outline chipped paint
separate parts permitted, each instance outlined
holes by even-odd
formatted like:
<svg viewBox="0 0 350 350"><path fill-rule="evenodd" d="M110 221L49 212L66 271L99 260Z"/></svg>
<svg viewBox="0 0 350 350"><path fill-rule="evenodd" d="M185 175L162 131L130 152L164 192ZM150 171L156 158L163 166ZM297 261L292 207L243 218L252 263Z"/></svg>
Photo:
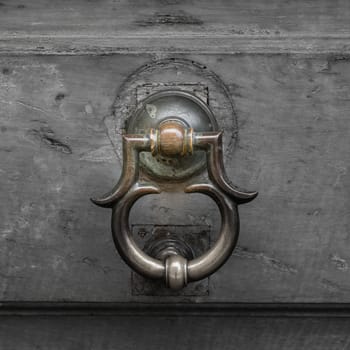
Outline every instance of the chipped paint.
<svg viewBox="0 0 350 350"><path fill-rule="evenodd" d="M282 272L286 272L291 274L295 274L298 272L297 269L290 265L280 260L268 256L261 252L257 252L249 251L247 248L238 246L234 250L233 255L243 258L257 260L263 263L264 265L274 269Z"/></svg>
<svg viewBox="0 0 350 350"><path fill-rule="evenodd" d="M339 256L338 254L331 254L329 257L329 258L332 263L336 268L337 269L341 271L347 271L349 267L347 261Z"/></svg>
<svg viewBox="0 0 350 350"><path fill-rule="evenodd" d="M39 130L35 129L29 130L29 134L33 135L38 139L44 144L57 151L66 154L72 154L72 150L70 146L69 145L64 143L58 139L56 138L54 133L51 129L43 127L42 126Z"/></svg>
<svg viewBox="0 0 350 350"><path fill-rule="evenodd" d="M204 21L192 15L185 12L185 11L180 10L173 13L164 13L156 12L149 17L145 19L137 21L138 25L143 27L163 25L202 25Z"/></svg>
<svg viewBox="0 0 350 350"><path fill-rule="evenodd" d="M151 104L146 104L146 109L149 116L149 117L153 119L156 118L157 111L157 107L155 105Z"/></svg>

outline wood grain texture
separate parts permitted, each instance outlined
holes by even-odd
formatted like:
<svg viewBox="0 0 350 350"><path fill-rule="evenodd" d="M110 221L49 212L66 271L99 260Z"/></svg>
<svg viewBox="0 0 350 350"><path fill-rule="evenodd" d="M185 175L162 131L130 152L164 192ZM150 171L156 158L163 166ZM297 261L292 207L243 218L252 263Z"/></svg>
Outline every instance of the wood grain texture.
<svg viewBox="0 0 350 350"><path fill-rule="evenodd" d="M238 248L225 266L210 279L209 297L186 298L191 302L349 302L350 279L349 224L350 201L349 162L350 61L347 56L261 55L177 55L198 62L216 72L226 84L236 106L239 134L236 148L225 157L229 178L243 187L259 190L260 195L256 201L241 208L241 235ZM157 59L156 55L1 57L0 62L0 170L1 215L0 230L0 292L2 301L26 300L37 301L113 301L126 302L136 300L131 294L129 269L115 253L109 228L110 215L108 211L94 207L88 200L91 195L104 192L114 184L120 172L120 162L109 138L111 107L121 83L144 63ZM212 203L201 195L170 197L150 196L138 202L133 210L132 221L136 224L207 224L215 228L218 224L218 211ZM158 297L137 297L137 301L162 302Z"/></svg>
<svg viewBox="0 0 350 350"><path fill-rule="evenodd" d="M234 349L251 350L255 349L278 350L303 350L338 350L349 349L350 340L349 331L350 319L341 319L325 318L321 319L309 318L303 319L273 318L193 317L146 317L118 317L114 316L94 317L89 316L81 317L45 317L8 317L0 319L0 349L21 349L25 350L38 349L84 349L88 350L131 349L205 349L221 349L225 350Z"/></svg>
<svg viewBox="0 0 350 350"><path fill-rule="evenodd" d="M5 54L99 54L164 51L181 53L190 52L233 53L241 52L280 53L296 52L311 53L350 53L350 8L348 0L333 1L325 0L317 1L244 0L234 1L226 0L214 1L154 0L145 2L140 0L127 1L99 0L98 2L81 0L69 1L62 1L37 0L29 2L18 0L1 0L0 5L0 53Z"/></svg>
<svg viewBox="0 0 350 350"><path fill-rule="evenodd" d="M265 0L231 1L227 0L211 1L153 0L146 3L140 0L125 1L101 0L97 3L93 1L77 0L73 1L63 0L35 0L28 3L18 0L1 0L0 29L2 33L16 35L25 34L31 34L61 36L68 34L78 33L84 35L106 33L149 34L153 33L159 34L159 29L164 28L165 32L172 33L177 31L181 33L203 33L203 28L208 33L230 33L240 35L277 35L286 33L305 34L314 32L320 35L337 34L350 34L348 19L350 8L349 3L345 0L341 0L336 3L328 0L312 1L291 1Z"/></svg>

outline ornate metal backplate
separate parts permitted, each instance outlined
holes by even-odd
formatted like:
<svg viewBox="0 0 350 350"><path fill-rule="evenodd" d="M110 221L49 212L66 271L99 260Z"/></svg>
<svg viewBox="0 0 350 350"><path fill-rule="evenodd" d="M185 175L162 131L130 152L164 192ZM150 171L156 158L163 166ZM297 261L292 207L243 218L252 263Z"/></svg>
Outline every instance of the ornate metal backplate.
<svg viewBox="0 0 350 350"><path fill-rule="evenodd" d="M121 177L114 189L101 198L93 199L94 203L103 207L112 207L112 232L117 249L127 264L143 276L154 279L163 279L170 289L181 289L189 282L203 279L216 271L230 256L238 240L239 226L237 205L248 202L256 197L257 192L244 192L231 185L225 175L222 146L222 132L218 131L213 113L203 101L189 92L178 90L167 90L153 94L145 99L130 120L127 127L127 134L123 135L123 169ZM166 238L157 247L158 254L144 251L136 244L129 226L130 209L136 201L144 195L164 192L182 191L189 193L204 193L213 199L217 204L221 214L221 227L219 237L210 249L198 257L194 257L186 247L184 241ZM165 161L162 167L158 167L159 157ZM173 173L178 166L179 170L175 177ZM141 153L146 154L141 164Z"/></svg>

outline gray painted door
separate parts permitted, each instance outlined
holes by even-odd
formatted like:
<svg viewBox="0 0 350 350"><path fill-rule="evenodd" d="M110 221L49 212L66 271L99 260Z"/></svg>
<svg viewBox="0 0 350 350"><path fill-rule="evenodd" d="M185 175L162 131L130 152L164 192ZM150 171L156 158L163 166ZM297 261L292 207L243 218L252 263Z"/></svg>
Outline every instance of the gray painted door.
<svg viewBox="0 0 350 350"><path fill-rule="evenodd" d="M349 323L350 283L350 179L348 175L350 159L350 10L348 1L177 1L56 1L34 0L29 2L2 0L0 6L0 349L249 349L350 349ZM207 280L178 293L169 293L133 274L116 252L110 230L110 211L93 206L88 198L107 191L115 184L120 174L122 162L120 130L131 111L146 94L171 84L194 91L208 101L224 131L225 166L229 177L236 184L260 193L254 202L240 207L241 231L237 247L225 266ZM142 247L155 227L169 227L180 234L187 234L205 250L215 241L220 224L218 209L211 200L201 195L178 195L146 196L135 204L130 220L138 242Z"/></svg>

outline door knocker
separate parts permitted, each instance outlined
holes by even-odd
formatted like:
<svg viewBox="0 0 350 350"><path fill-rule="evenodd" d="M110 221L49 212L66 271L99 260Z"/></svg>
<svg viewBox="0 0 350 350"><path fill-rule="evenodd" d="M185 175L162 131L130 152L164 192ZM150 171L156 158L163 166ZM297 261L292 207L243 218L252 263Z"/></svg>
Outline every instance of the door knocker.
<svg viewBox="0 0 350 350"><path fill-rule="evenodd" d="M226 177L223 163L222 132L218 130L217 122L208 105L191 93L179 90L167 90L152 94L144 100L129 121L123 139L123 169L119 181L112 191L100 198L91 200L96 204L102 207L112 208L112 233L117 250L126 263L139 274L152 279L164 279L167 287L174 289L181 289L189 282L201 280L212 274L224 264L231 254L237 242L239 231L238 205L249 202L257 196L257 192L244 192L231 185ZM187 193L199 192L210 196L217 203L221 216L221 224L220 233L216 242L209 250L199 257L185 257L180 243L164 244L163 249L158 249L158 255L151 256L138 247L132 236L129 224L129 213L134 203L141 197L148 194L156 194L164 191L183 191Z"/></svg>

